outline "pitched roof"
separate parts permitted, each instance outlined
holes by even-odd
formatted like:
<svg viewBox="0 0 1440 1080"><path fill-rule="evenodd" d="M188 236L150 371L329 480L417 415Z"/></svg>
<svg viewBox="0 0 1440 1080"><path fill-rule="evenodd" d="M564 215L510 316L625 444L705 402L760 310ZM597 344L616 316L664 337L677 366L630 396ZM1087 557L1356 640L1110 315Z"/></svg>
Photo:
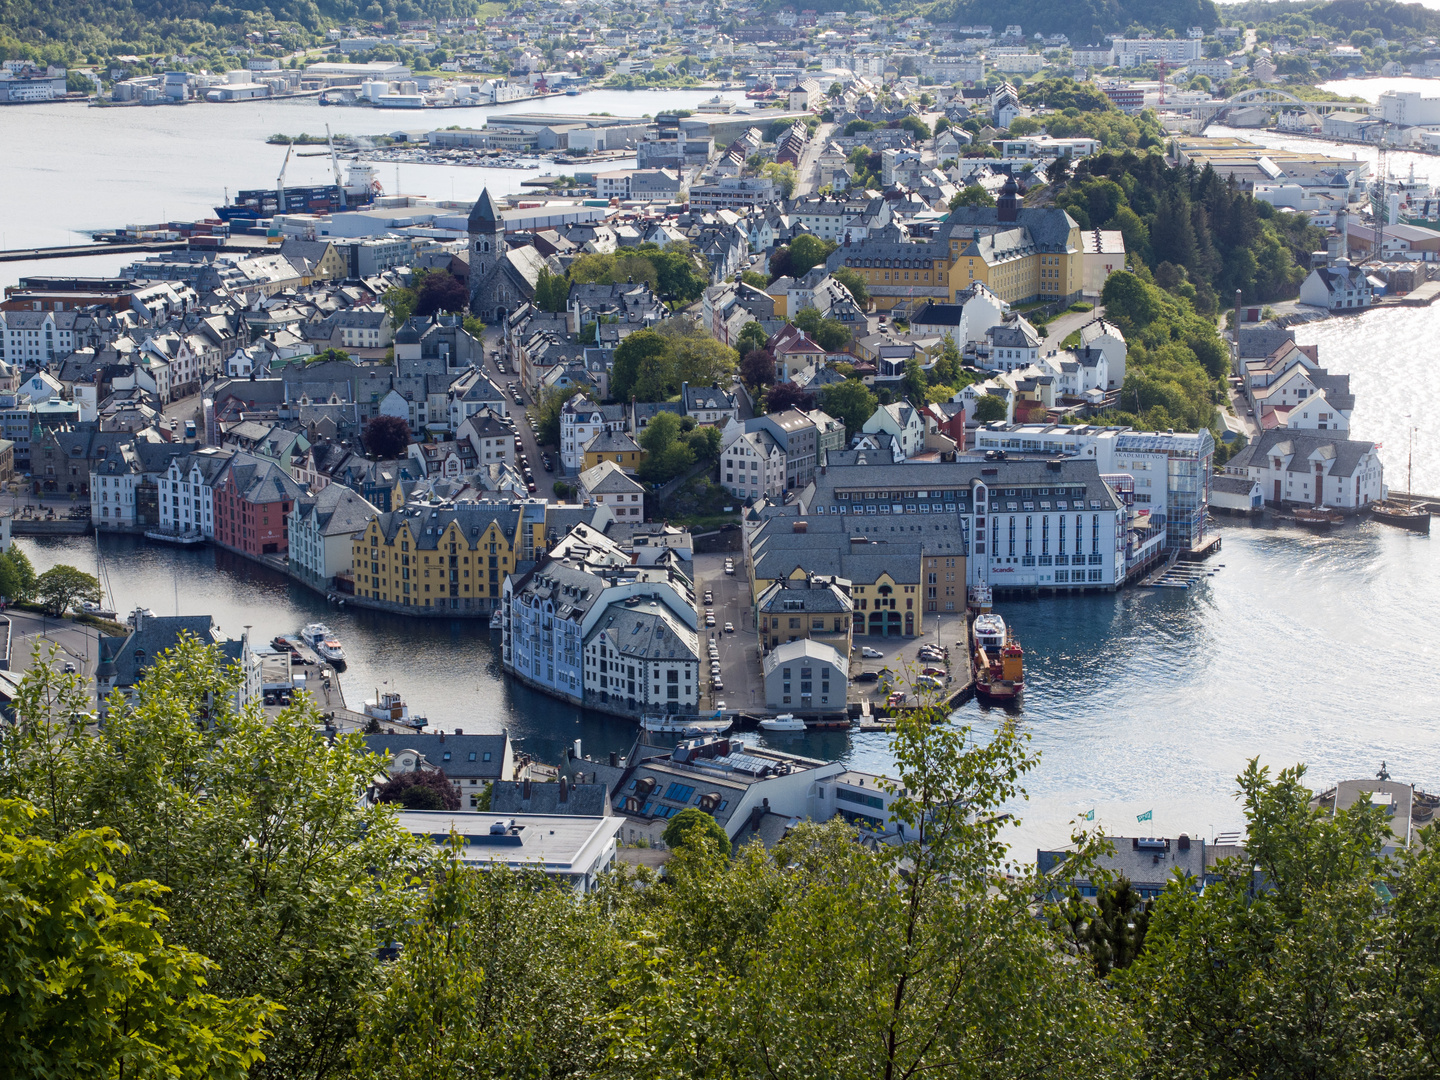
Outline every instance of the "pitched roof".
<svg viewBox="0 0 1440 1080"><path fill-rule="evenodd" d="M500 210L487 188L483 190L473 207L467 219L468 231L485 232L491 231L490 227L501 220Z"/></svg>

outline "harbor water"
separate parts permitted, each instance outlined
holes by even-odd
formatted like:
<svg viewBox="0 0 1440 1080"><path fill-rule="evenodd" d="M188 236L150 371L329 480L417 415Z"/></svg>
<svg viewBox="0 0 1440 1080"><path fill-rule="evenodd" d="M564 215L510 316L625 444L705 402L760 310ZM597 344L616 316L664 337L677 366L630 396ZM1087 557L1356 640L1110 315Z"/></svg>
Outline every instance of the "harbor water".
<svg viewBox="0 0 1440 1080"><path fill-rule="evenodd" d="M1251 756L1277 768L1306 761L1316 784L1374 772L1384 759L1395 777L1440 791L1440 563L1430 539L1367 522L1327 534L1226 522L1223 549L1207 566L1215 573L1190 590L1134 589L1111 595L1009 602L1000 609L1026 647L1026 697L1016 717L1043 759L1028 781L1029 802L1011 807L1021 819L1012 836L1018 856L1068 838L1071 819L1094 808L1099 825L1134 834L1136 815L1155 811L1144 833L1208 835L1243 824L1232 781ZM485 622L416 620L338 607L271 570L224 552L172 548L125 536L100 540L119 610L145 604L160 614L212 613L227 635L238 636L247 623L260 641L322 619L339 634L350 660L341 682L352 707L379 688L396 690L434 725L476 731L509 730L521 749L550 762L578 737L593 756L630 747L634 725L564 705L505 680ZM881 772L891 767L887 735L831 732L801 736L753 736L780 748ZM19 541L40 571L59 562L94 568L94 538ZM985 733L1004 715L971 702L956 717Z"/></svg>

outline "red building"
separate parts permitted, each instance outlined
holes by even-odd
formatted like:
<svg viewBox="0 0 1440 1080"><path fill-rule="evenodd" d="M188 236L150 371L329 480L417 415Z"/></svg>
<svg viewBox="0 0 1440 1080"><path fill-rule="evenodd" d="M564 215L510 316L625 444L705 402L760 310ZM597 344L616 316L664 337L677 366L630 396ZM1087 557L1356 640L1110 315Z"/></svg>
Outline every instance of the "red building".
<svg viewBox="0 0 1440 1080"><path fill-rule="evenodd" d="M288 553L288 516L296 500L303 494L303 490L284 469L274 463L238 452L226 466L214 487L215 539L221 544L254 556Z"/></svg>
<svg viewBox="0 0 1440 1080"><path fill-rule="evenodd" d="M927 420L933 423L936 430L956 442L958 450L966 450L966 416L963 404L956 402L929 403L924 410Z"/></svg>

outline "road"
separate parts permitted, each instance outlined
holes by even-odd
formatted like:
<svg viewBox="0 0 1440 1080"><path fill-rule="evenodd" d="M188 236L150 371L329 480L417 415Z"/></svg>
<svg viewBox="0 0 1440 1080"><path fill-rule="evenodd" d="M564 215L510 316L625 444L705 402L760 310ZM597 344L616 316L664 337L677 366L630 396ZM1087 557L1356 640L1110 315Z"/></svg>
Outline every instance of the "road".
<svg viewBox="0 0 1440 1080"><path fill-rule="evenodd" d="M1072 333L1097 318L1103 317L1104 311L1103 306L1098 305L1090 312L1063 312L1047 324L1046 348L1058 348L1060 343Z"/></svg>
<svg viewBox="0 0 1440 1080"><path fill-rule="evenodd" d="M732 553L736 568L735 575L726 575L723 569L725 554L696 554L693 561L700 618L702 689L699 711L703 714L718 707L721 700L729 711L760 712L765 711L764 688L759 666L758 641L742 553ZM723 691L714 692L710 685L708 643L713 637L719 649ZM703 594L708 589L713 591L715 628L705 628ZM724 633L725 622L734 624L735 632Z"/></svg>
<svg viewBox="0 0 1440 1080"><path fill-rule="evenodd" d="M557 501L553 491L553 483L561 476L558 447L542 447L525 420L527 413L533 412L538 416L538 409L522 387L522 398L528 403L525 408L518 407L513 399L507 398L508 411L515 421L515 431L520 437L523 451L529 462L537 486L536 497L542 497L549 501ZM513 382L518 388L520 381L518 373L510 362L505 360L507 373L500 373L496 362L503 359L503 335L499 327L487 327L484 337L485 358L481 370L505 392ZM555 468L553 473L544 472L542 454L548 454Z"/></svg>
<svg viewBox="0 0 1440 1080"><path fill-rule="evenodd" d="M98 632L95 628L68 620L61 620L26 611L10 609L4 613L11 621L11 672L18 676L30 670L34 661L34 645L40 644L40 662L47 662L51 644L59 646L53 662L59 667L70 661L85 679L93 698L93 673L99 657Z"/></svg>
<svg viewBox="0 0 1440 1080"><path fill-rule="evenodd" d="M816 130L815 137L806 143L797 167L798 180L793 194L797 197L815 192L819 186L818 158L835 130L836 125L822 123Z"/></svg>

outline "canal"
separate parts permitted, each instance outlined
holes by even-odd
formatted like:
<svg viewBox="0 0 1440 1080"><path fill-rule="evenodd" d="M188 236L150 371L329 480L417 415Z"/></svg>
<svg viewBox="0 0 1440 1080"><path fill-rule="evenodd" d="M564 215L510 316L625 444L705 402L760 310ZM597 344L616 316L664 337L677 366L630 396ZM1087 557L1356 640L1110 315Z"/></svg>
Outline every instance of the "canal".
<svg viewBox="0 0 1440 1080"><path fill-rule="evenodd" d="M1138 815L1153 809L1146 833L1207 835L1243 824L1232 779L1255 755L1274 768L1307 761L1314 784L1373 774L1384 760L1396 778L1440 790L1440 566L1431 540L1366 522L1323 537L1293 528L1224 523L1224 548L1210 563L1215 574L1190 591L1133 589L1113 595L1008 602L1000 609L1026 646L1027 694L1018 719L1043 761L1027 780L1029 803L1011 807L1021 820L1012 833L1017 855L1066 840L1071 819L1094 808L1098 825L1133 836ZM262 641L321 619L339 634L351 660L342 681L353 706L378 687L396 689L435 725L477 731L508 729L520 748L552 763L576 737L591 755L626 750L634 738L632 724L561 705L504 678L485 622L420 620L340 608L273 571L216 549L178 549L128 537L102 537L99 544L119 611L147 605L159 614L211 613L231 637L248 625ZM764 738L781 748L880 772L891 767L887 735L838 733ZM40 571L61 562L95 570L94 538L18 541ZM956 716L984 733L1000 716L972 702Z"/></svg>

